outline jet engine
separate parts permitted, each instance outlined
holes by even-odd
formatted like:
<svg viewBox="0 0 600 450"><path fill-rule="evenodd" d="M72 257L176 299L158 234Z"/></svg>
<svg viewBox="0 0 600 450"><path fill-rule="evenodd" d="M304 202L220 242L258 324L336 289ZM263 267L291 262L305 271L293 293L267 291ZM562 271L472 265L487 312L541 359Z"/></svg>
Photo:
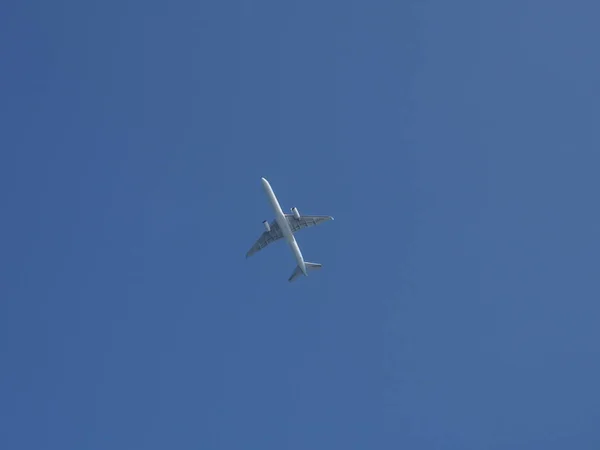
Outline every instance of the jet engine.
<svg viewBox="0 0 600 450"><path fill-rule="evenodd" d="M267 232L270 232L271 228L270 225L266 219L265 221L264 219L263 224Z"/></svg>
<svg viewBox="0 0 600 450"><path fill-rule="evenodd" d="M295 207L294 207L290 209L296 219L300 219L300 214L297 208Z"/></svg>

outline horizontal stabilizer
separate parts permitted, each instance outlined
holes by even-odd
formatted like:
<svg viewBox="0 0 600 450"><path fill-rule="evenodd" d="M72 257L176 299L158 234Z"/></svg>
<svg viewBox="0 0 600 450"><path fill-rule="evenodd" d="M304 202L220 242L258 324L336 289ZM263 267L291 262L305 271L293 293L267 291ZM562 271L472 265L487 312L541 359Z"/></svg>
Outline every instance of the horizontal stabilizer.
<svg viewBox="0 0 600 450"><path fill-rule="evenodd" d="M290 282L294 281L299 275L303 274L302 270L301 270L300 266L297 266L288 280Z"/></svg>
<svg viewBox="0 0 600 450"><path fill-rule="evenodd" d="M288 280L290 282L294 281L297 277L303 274L302 269L298 265ZM322 268L322 265L318 263L305 262L305 264L307 271L318 269Z"/></svg>
<svg viewBox="0 0 600 450"><path fill-rule="evenodd" d="M321 269L322 268L322 264L317 263L305 262L306 268L309 270Z"/></svg>

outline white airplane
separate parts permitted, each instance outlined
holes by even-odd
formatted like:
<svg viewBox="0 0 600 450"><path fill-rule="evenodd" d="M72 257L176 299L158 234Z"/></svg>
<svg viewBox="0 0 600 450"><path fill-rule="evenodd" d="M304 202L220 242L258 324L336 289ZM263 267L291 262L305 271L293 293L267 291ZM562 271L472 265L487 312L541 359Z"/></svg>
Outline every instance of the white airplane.
<svg viewBox="0 0 600 450"><path fill-rule="evenodd" d="M317 263L305 262L294 235L294 233L301 229L319 224L326 221L333 220L332 216L301 216L296 207L291 208L292 214L284 214L276 197L269 183L265 178L261 178L262 184L275 213L275 219L270 223L266 220L262 222L266 230L247 253L246 258L252 255L265 247L269 244L281 238L285 238L291 248L298 265L288 280L293 281L301 274L308 276L308 270L320 269L322 265Z"/></svg>

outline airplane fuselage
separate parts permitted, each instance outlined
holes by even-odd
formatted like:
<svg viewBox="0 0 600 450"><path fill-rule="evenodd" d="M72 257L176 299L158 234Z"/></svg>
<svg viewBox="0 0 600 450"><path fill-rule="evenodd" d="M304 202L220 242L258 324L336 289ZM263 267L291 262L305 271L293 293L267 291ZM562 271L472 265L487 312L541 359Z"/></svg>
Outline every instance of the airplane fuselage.
<svg viewBox="0 0 600 450"><path fill-rule="evenodd" d="M282 233L293 253L298 265L304 274L307 275L307 271L305 262L296 240L291 229L288 221L269 183L265 178L261 178L262 184L268 198L275 213L275 219L282 232Z"/></svg>

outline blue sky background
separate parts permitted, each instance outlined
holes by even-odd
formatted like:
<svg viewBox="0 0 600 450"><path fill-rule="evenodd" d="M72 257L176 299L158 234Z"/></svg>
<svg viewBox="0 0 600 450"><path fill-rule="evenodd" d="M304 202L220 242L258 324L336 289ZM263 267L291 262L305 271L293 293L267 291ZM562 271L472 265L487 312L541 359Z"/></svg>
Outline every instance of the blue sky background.
<svg viewBox="0 0 600 450"><path fill-rule="evenodd" d="M5 449L496 449L600 449L599 128L600 74L597 1L327 1L28 1L4 0L0 7L0 207L0 448ZM332 214L336 220L296 235L307 260L323 263L324 269L291 285L286 281L296 263L282 242L246 260L244 256L272 214L259 180L268 177L284 208L297 206L302 214Z"/></svg>

